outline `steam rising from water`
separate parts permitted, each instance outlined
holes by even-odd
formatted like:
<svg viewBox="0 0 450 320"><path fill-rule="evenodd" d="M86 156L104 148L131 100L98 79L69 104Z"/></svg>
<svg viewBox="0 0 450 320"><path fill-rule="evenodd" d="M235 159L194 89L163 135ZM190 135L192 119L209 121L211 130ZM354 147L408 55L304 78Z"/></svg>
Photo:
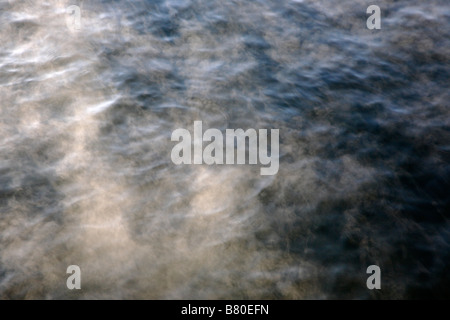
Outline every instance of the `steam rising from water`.
<svg viewBox="0 0 450 320"><path fill-rule="evenodd" d="M164 1L45 1L1 1L0 107L0 298L286 298L390 298L448 296L449 222L449 201L445 190L450 186L448 80L449 29L444 27L450 14L444 1L379 3L384 11L383 30L377 33L365 29L365 1L342 1L330 8L328 1ZM276 176L260 176L258 167L245 165L225 166L174 166L170 159L172 130L191 127L194 120L202 120L205 128L280 128L280 170ZM367 265L378 264L383 272L382 292L369 292L365 286ZM82 269L82 290L67 290L65 269L73 263ZM78 4L82 12L80 32L66 27L66 7Z"/></svg>

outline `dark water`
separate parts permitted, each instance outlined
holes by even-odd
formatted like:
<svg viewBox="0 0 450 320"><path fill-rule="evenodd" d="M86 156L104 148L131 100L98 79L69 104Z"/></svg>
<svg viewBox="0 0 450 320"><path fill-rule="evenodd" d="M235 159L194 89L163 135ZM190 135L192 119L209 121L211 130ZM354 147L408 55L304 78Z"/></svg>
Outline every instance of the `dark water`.
<svg viewBox="0 0 450 320"><path fill-rule="evenodd" d="M449 102L450 10L447 0L413 1L269 1L163 0L159 1L0 1L0 299L66 298L232 299L379 298L450 298L450 106ZM172 131L180 127L192 130L193 120L200 120L208 128L280 129L280 169L276 176L261 176L256 165L173 165L170 156ZM366 29L366 8L373 3L381 6L382 30ZM66 286L66 266L79 265L82 272L82 289L70 291ZM366 268L373 264L381 266L381 290L366 289ZM66 9L70 4L81 7L81 22L79 30L68 29Z"/></svg>

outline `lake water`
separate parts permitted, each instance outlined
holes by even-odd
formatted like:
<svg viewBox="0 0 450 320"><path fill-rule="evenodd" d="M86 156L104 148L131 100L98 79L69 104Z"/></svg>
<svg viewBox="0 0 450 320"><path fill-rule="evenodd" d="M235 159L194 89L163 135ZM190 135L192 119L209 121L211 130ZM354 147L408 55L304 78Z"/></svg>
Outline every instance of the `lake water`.
<svg viewBox="0 0 450 320"><path fill-rule="evenodd" d="M450 298L450 93L450 8L447 0L415 1L229 0L83 1L0 1L0 299L359 299ZM171 160L171 133L179 127L192 131L194 121L201 120L204 128L280 129L280 169L275 176L260 176L258 165L174 165ZM381 7L381 30L368 30L366 8L373 3ZM69 290L66 285L68 265L80 265L82 290ZM368 265L381 267L381 290L367 290ZM71 5L80 7L80 24L65 10Z"/></svg>

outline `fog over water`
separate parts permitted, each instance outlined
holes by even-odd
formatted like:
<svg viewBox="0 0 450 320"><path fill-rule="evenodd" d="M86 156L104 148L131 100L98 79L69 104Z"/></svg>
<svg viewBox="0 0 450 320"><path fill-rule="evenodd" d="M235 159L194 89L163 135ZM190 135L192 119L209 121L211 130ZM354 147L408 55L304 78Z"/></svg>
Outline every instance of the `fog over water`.
<svg viewBox="0 0 450 320"><path fill-rule="evenodd" d="M0 0L0 299L361 299L450 298L450 93L450 8L447 1L276 0L34 1ZM280 129L279 172L275 175L260 175L261 165L175 165L171 159L171 133L179 127L192 131L195 120L203 121L203 129ZM381 7L381 30L368 30L366 8L374 3ZM82 290L69 290L66 285L68 265L80 265ZM368 290L366 269L370 265L380 265L382 290ZM80 30L75 30L66 9L71 5L80 7Z"/></svg>

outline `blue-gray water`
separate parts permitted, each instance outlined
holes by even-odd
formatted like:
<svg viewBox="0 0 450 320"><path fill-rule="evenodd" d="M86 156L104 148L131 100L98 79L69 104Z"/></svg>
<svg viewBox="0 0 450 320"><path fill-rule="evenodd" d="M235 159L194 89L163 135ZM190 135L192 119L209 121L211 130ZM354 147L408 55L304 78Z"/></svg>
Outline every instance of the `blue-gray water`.
<svg viewBox="0 0 450 320"><path fill-rule="evenodd" d="M0 299L102 299L213 299L450 298L450 105L449 101L450 9L447 0L417 1L225 0L94 1L0 1ZM261 176L257 165L174 165L170 159L172 130L191 127L196 119L208 128L280 129L280 169L276 176ZM381 6L381 30L366 29L367 7L372 4ZM82 289L70 291L66 286L68 265L80 265ZM368 290L366 268L373 264L381 267L381 290ZM81 7L81 30L68 29L66 9L70 4Z"/></svg>

